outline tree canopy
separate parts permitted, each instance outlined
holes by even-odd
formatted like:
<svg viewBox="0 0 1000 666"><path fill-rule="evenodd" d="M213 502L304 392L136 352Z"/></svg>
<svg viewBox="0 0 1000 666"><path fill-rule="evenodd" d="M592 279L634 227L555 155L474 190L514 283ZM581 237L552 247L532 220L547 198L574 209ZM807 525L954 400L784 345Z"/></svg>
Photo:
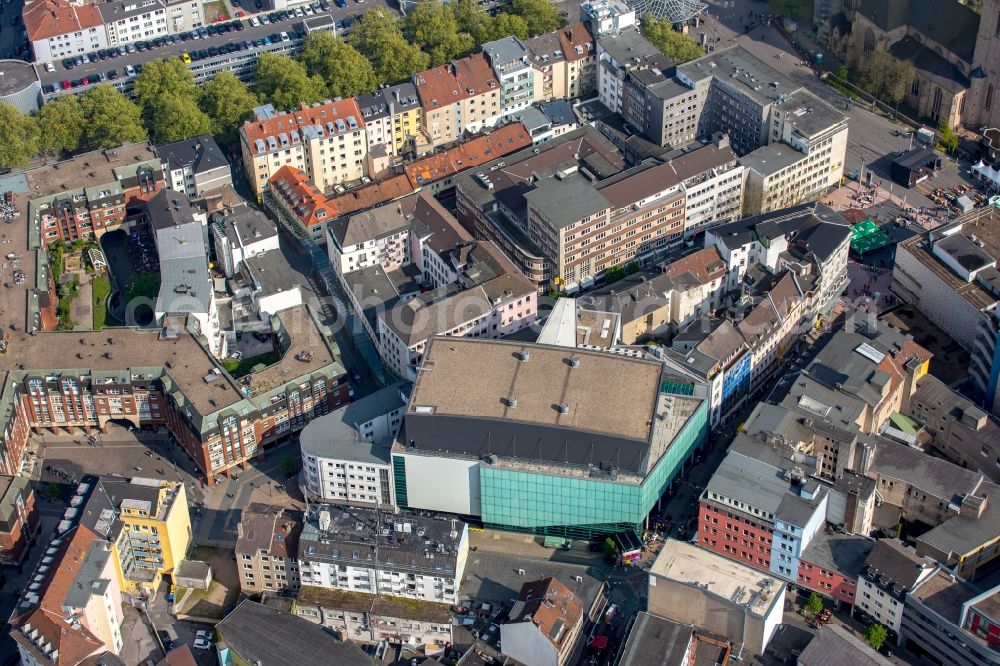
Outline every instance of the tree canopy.
<svg viewBox="0 0 1000 666"><path fill-rule="evenodd" d="M44 104L37 114L37 119L39 134L39 149L44 153L71 153L82 147L85 118L78 98L74 95L63 95Z"/></svg>
<svg viewBox="0 0 1000 666"><path fill-rule="evenodd" d="M685 34L674 30L670 22L666 20L647 19L643 23L641 30L644 37L657 48L675 64L681 64L705 55L703 49L691 38Z"/></svg>
<svg viewBox="0 0 1000 666"><path fill-rule="evenodd" d="M258 95L278 108L285 110L297 108L303 103L310 104L325 99L328 95L325 82L318 76L309 76L304 65L288 57L263 52L258 61L256 73Z"/></svg>
<svg viewBox="0 0 1000 666"><path fill-rule="evenodd" d="M378 82L375 72L370 62L354 48L329 32L323 31L310 33L307 37L300 58L309 75L321 77L326 84L330 95L334 97L351 97L377 89Z"/></svg>
<svg viewBox="0 0 1000 666"><path fill-rule="evenodd" d="M812 0L768 0L769 7L774 14L780 16L796 21L805 21L811 17L812 13Z"/></svg>
<svg viewBox="0 0 1000 666"><path fill-rule="evenodd" d="M223 71L201 86L200 108L211 120L212 134L223 143L230 143L236 141L236 133L243 122L251 118L253 108L260 103L252 91L231 72Z"/></svg>
<svg viewBox="0 0 1000 666"><path fill-rule="evenodd" d="M880 649L885 642L888 636L886 628L880 624L874 624L867 626L863 633L864 640L876 650Z"/></svg>
<svg viewBox="0 0 1000 666"><path fill-rule="evenodd" d="M510 7L510 13L521 17L526 21L530 37L553 31L566 24L561 11L547 0L512 0Z"/></svg>
<svg viewBox="0 0 1000 666"><path fill-rule="evenodd" d="M882 101L888 104L897 105L902 101L916 77L916 70L911 62L898 59L883 49L876 49L863 60L857 72L859 86Z"/></svg>
<svg viewBox="0 0 1000 666"><path fill-rule="evenodd" d="M448 5L432 0L422 0L403 18L403 32L408 41L419 46L430 57L430 66L436 66L472 51L474 44L473 36L465 32L460 32L460 27L453 11Z"/></svg>
<svg viewBox="0 0 1000 666"><path fill-rule="evenodd" d="M397 20L383 8L375 8L365 13L361 19L354 24L350 37L350 44L369 60L374 69L378 83L396 83L406 80L414 73L428 68L431 59L418 46L407 41Z"/></svg>
<svg viewBox="0 0 1000 666"><path fill-rule="evenodd" d="M23 114L15 107L7 103L0 103L0 168L23 168L38 151L38 127L33 117Z"/></svg>
<svg viewBox="0 0 1000 666"><path fill-rule="evenodd" d="M109 149L128 143L143 141L147 139L147 132L143 125L139 108L109 83L101 83L84 93L80 98L80 105L85 119L84 130L84 140L89 149Z"/></svg>
<svg viewBox="0 0 1000 666"><path fill-rule="evenodd" d="M188 97L169 94L162 98L156 106L151 109L148 120L151 137L156 144L173 142L212 132L212 122L208 115L201 110L195 100Z"/></svg>

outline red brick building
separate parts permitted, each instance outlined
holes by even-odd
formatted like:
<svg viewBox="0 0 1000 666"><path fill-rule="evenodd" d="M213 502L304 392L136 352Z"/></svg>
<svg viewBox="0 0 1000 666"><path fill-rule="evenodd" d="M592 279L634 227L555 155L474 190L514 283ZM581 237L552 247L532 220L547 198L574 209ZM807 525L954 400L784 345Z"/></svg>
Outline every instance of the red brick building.
<svg viewBox="0 0 1000 666"><path fill-rule="evenodd" d="M38 529L38 516L35 505L34 493L27 478L18 476L0 476L0 561L7 563L19 563L27 553L28 548Z"/></svg>

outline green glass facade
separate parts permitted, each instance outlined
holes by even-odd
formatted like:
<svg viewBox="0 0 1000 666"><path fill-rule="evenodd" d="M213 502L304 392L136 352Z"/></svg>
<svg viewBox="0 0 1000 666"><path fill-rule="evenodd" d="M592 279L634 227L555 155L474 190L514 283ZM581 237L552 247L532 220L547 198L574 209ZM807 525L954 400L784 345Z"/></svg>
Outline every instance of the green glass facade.
<svg viewBox="0 0 1000 666"><path fill-rule="evenodd" d="M403 510L409 509L407 493L406 471L405 460L402 456L392 456L394 479L396 506Z"/></svg>
<svg viewBox="0 0 1000 666"><path fill-rule="evenodd" d="M618 532L625 528L638 529L659 498L695 449L703 442L707 432L708 405L703 401L675 438L668 450L641 485L629 485L609 480L568 477L500 468L488 465L480 465L482 521L487 526L507 530L587 538L595 534Z"/></svg>

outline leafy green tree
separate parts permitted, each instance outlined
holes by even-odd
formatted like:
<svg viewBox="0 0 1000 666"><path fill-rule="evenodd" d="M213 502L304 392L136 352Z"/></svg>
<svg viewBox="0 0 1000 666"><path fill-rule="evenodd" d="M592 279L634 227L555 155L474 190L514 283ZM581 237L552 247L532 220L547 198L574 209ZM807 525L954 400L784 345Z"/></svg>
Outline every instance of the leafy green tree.
<svg viewBox="0 0 1000 666"><path fill-rule="evenodd" d="M133 92L136 101L149 128L153 130L152 118L158 107L168 96L186 99L196 103L200 94L195 84L194 76L185 63L178 58L173 58L168 60L154 60L143 66L143 70L135 80Z"/></svg>
<svg viewBox="0 0 1000 666"><path fill-rule="evenodd" d="M769 7L774 14L796 21L804 21L810 18L812 14L812 0L768 0Z"/></svg>
<svg viewBox="0 0 1000 666"><path fill-rule="evenodd" d="M178 96L169 94L159 100L158 104L150 109L147 120L153 142L159 144L172 142L212 132L212 122L208 115L201 110L195 100L185 96Z"/></svg>
<svg viewBox="0 0 1000 666"><path fill-rule="evenodd" d="M451 11L460 32L470 35L473 40L473 49L482 44L481 37L491 32L492 17L487 13L473 0L456 0L446 5Z"/></svg>
<svg viewBox="0 0 1000 666"><path fill-rule="evenodd" d="M561 11L547 0L513 0L510 6L510 13L522 17L527 24L530 37L553 31L565 25L565 21Z"/></svg>
<svg viewBox="0 0 1000 666"><path fill-rule="evenodd" d="M530 34L528 23L522 16L506 13L500 13L490 22L485 27L486 32L482 36L480 40L481 43L498 39L510 35L522 40L529 38Z"/></svg>
<svg viewBox="0 0 1000 666"><path fill-rule="evenodd" d="M677 65L704 56L704 50L691 38L685 34L674 30L671 23L667 20L646 19L643 23L641 30L643 35L666 56Z"/></svg>
<svg viewBox="0 0 1000 666"><path fill-rule="evenodd" d="M199 103L201 110L205 112L211 120L212 134L223 143L234 143L238 129L242 123L252 117L252 111L259 103L257 98L251 90L231 72L223 71L201 86Z"/></svg>
<svg viewBox="0 0 1000 666"><path fill-rule="evenodd" d="M878 623L867 626L862 635L866 642L868 642L871 647L877 650L880 649L887 639L888 637L888 632L884 626Z"/></svg>
<svg viewBox="0 0 1000 666"><path fill-rule="evenodd" d="M142 123L139 107L128 99L111 84L101 83L84 93L80 99L80 106L84 116L84 143L91 149L109 149L125 144L147 140L147 133Z"/></svg>
<svg viewBox="0 0 1000 666"><path fill-rule="evenodd" d="M43 105L37 115L39 143L39 149L44 153L66 153L75 151L80 147L83 137L84 124L85 120L78 98L74 95L63 95Z"/></svg>
<svg viewBox="0 0 1000 666"><path fill-rule="evenodd" d="M290 456L283 456L278 463L278 469L287 477L291 477L298 470L298 465L295 459Z"/></svg>
<svg viewBox="0 0 1000 666"><path fill-rule="evenodd" d="M328 96L325 82L318 76L309 76L304 65L288 57L264 52L259 58L256 71L257 89L258 95L271 103L280 110L287 110L297 108L303 103L310 104L324 99Z"/></svg>
<svg viewBox="0 0 1000 666"><path fill-rule="evenodd" d="M6 103L0 103L0 168L8 169L24 167L28 162L38 151L38 127L34 118L24 114L15 107Z"/></svg>
<svg viewBox="0 0 1000 666"><path fill-rule="evenodd" d="M396 83L408 79L413 72L418 72L428 68L430 59L418 46L407 41L396 18L382 8L375 8L365 13L361 19L355 23L350 36L350 44L371 62L379 83Z"/></svg>
<svg viewBox="0 0 1000 666"><path fill-rule="evenodd" d="M56 501L60 498L61 492L60 486L53 482L51 482L46 485L46 493L48 497L52 502Z"/></svg>
<svg viewBox="0 0 1000 666"><path fill-rule="evenodd" d="M858 69L858 85L887 104L897 105L901 102L916 76L916 71L912 63L898 59L882 49L876 49L863 60Z"/></svg>
<svg viewBox="0 0 1000 666"><path fill-rule="evenodd" d="M307 37L300 58L309 75L319 75L325 82L332 97L351 97L375 90L379 84L371 63L353 47L328 31L312 32Z"/></svg>
<svg viewBox="0 0 1000 666"><path fill-rule="evenodd" d="M954 154L959 145L959 138L954 132L951 126L946 122L942 122L939 127L940 137L939 141L942 147L950 154Z"/></svg>
<svg viewBox="0 0 1000 666"><path fill-rule="evenodd" d="M804 609L815 616L823 611L824 605L821 597L816 592L812 592L809 597Z"/></svg>
<svg viewBox="0 0 1000 666"><path fill-rule="evenodd" d="M431 66L439 65L472 50L474 40L468 33L460 32L458 23L450 7L435 0L422 0L408 13L403 21L404 34L408 41L421 47L423 51L429 55Z"/></svg>

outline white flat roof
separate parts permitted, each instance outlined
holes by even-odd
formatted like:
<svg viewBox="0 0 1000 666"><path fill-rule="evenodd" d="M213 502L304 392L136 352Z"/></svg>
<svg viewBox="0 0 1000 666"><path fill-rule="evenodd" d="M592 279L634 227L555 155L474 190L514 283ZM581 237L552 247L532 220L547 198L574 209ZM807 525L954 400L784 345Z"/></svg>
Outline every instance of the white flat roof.
<svg viewBox="0 0 1000 666"><path fill-rule="evenodd" d="M650 570L651 575L692 585L738 605L745 605L754 615L765 616L783 591L785 583L767 574L686 542L670 539L665 544Z"/></svg>

